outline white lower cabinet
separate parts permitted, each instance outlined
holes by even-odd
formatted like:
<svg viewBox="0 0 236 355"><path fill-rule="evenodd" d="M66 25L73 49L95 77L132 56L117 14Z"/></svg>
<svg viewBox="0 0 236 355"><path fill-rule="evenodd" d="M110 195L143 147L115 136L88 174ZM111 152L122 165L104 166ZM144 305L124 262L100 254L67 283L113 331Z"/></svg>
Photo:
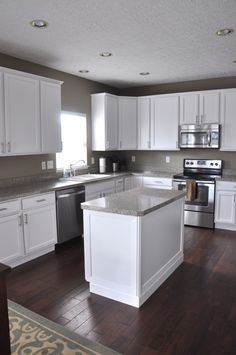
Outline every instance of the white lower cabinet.
<svg viewBox="0 0 236 355"><path fill-rule="evenodd" d="M10 266L16 266L25 262L31 260L48 252L54 250L55 244L57 239L55 201L55 194L53 193L42 194L15 200L7 201L0 204L0 261ZM28 208L24 209L25 204Z"/></svg>
<svg viewBox="0 0 236 355"><path fill-rule="evenodd" d="M157 177L151 177L143 176L143 187L157 188L162 189L167 189L171 190L172 188L172 180L171 178Z"/></svg>
<svg viewBox="0 0 236 355"><path fill-rule="evenodd" d="M216 193L215 216L215 226L216 228L232 230L236 230L236 182L222 182L216 182Z"/></svg>
<svg viewBox="0 0 236 355"><path fill-rule="evenodd" d="M85 201L89 201L95 199L107 196L116 192L115 181L113 180L108 180L110 181L105 181L96 183L86 184L85 187Z"/></svg>

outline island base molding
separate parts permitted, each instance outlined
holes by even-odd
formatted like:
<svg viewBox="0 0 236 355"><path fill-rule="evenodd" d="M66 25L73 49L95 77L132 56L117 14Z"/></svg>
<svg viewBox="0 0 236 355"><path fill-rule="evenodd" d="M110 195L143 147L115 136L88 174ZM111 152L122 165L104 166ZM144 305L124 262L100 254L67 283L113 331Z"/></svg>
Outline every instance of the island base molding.
<svg viewBox="0 0 236 355"><path fill-rule="evenodd" d="M129 294L121 293L112 289L104 287L105 286L98 285L91 283L89 288L91 293L94 293L101 296L130 305L134 307L139 308L162 284L178 267L183 261L183 254L184 253L180 252L159 271L143 286L143 290L141 296L130 296Z"/></svg>
<svg viewBox="0 0 236 355"><path fill-rule="evenodd" d="M90 284L90 292L136 307L140 307L174 271L183 261L184 198L181 198L159 209L153 211L143 216L126 215L104 212L89 210L84 210L84 240L85 262L85 278Z"/></svg>

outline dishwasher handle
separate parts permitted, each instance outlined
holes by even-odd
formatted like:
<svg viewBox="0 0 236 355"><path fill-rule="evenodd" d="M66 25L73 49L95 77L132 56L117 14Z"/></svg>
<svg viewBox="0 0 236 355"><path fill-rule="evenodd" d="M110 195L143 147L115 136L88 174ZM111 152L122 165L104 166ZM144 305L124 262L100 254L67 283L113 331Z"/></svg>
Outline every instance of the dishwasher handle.
<svg viewBox="0 0 236 355"><path fill-rule="evenodd" d="M58 199L70 197L78 195L84 195L84 191L78 191L80 192L75 192L64 194L57 195L56 198Z"/></svg>

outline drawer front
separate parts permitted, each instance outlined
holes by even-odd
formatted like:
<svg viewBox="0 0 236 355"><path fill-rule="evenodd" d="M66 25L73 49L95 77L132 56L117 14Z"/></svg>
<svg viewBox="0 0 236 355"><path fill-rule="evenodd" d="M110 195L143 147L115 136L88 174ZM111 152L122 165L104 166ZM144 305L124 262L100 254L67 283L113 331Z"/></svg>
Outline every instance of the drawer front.
<svg viewBox="0 0 236 355"><path fill-rule="evenodd" d="M55 193L53 192L49 193L37 195L36 195L25 198L22 199L22 207L23 209L36 208L47 205L54 204L55 202Z"/></svg>
<svg viewBox="0 0 236 355"><path fill-rule="evenodd" d="M150 186L151 187L156 187L160 188L165 187L172 187L172 179L168 178L149 177L143 177L143 186L146 187Z"/></svg>
<svg viewBox="0 0 236 355"><path fill-rule="evenodd" d="M20 204L20 199L16 199L18 200L13 200L0 203L0 217L3 216L14 214L19 212L21 207Z"/></svg>
<svg viewBox="0 0 236 355"><path fill-rule="evenodd" d="M112 189L115 188L115 181L113 180L108 181L99 183L95 183L87 184L85 187L86 194L92 194L98 192L102 192L108 189Z"/></svg>
<svg viewBox="0 0 236 355"><path fill-rule="evenodd" d="M223 190L228 191L226 190L235 191L236 193L236 180L235 182L231 181L217 181L216 184L216 190Z"/></svg>

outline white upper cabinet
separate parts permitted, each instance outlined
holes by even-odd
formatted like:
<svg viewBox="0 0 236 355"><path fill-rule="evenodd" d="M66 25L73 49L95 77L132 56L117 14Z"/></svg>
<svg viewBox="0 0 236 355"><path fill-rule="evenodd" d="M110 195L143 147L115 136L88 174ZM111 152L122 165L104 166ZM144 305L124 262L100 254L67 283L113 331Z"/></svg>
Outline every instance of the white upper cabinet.
<svg viewBox="0 0 236 355"><path fill-rule="evenodd" d="M231 89L233 90L223 90L222 93L221 117L221 125L222 131L221 150L230 151L236 151L236 141L235 137L236 127L236 89Z"/></svg>
<svg viewBox="0 0 236 355"><path fill-rule="evenodd" d="M61 150L60 117L61 105L61 82L5 68L1 68L0 75L0 155L25 155L45 153L52 153Z"/></svg>
<svg viewBox="0 0 236 355"><path fill-rule="evenodd" d="M58 152L62 150L61 138L61 126L60 122L61 106L61 84L44 81L40 81L41 115L41 125L42 153L49 153Z"/></svg>
<svg viewBox="0 0 236 355"><path fill-rule="evenodd" d="M131 97L119 97L119 150L135 150L137 147L137 98Z"/></svg>
<svg viewBox="0 0 236 355"><path fill-rule="evenodd" d="M151 145L152 149L161 150L178 150L178 136L179 114L179 95L162 95L151 98Z"/></svg>
<svg viewBox="0 0 236 355"><path fill-rule="evenodd" d="M118 97L110 94L103 93L101 94L95 94L91 96L92 98L92 149L100 151L110 150L114 150L118 148Z"/></svg>
<svg viewBox="0 0 236 355"><path fill-rule="evenodd" d="M220 92L216 91L206 91L204 92L196 92L186 93L180 94L180 124L198 124L219 123L220 119Z"/></svg>
<svg viewBox="0 0 236 355"><path fill-rule="evenodd" d="M5 126L6 138L5 153L11 154L39 153L41 148L40 141L40 128L39 105L39 81L35 79L12 74L4 73L5 115Z"/></svg>
<svg viewBox="0 0 236 355"><path fill-rule="evenodd" d="M138 100L138 149L143 150L147 150L151 148L151 142L150 135L151 131L150 130L150 123L151 115L150 117L151 108L150 110L151 104L151 99L147 97L139 97Z"/></svg>

